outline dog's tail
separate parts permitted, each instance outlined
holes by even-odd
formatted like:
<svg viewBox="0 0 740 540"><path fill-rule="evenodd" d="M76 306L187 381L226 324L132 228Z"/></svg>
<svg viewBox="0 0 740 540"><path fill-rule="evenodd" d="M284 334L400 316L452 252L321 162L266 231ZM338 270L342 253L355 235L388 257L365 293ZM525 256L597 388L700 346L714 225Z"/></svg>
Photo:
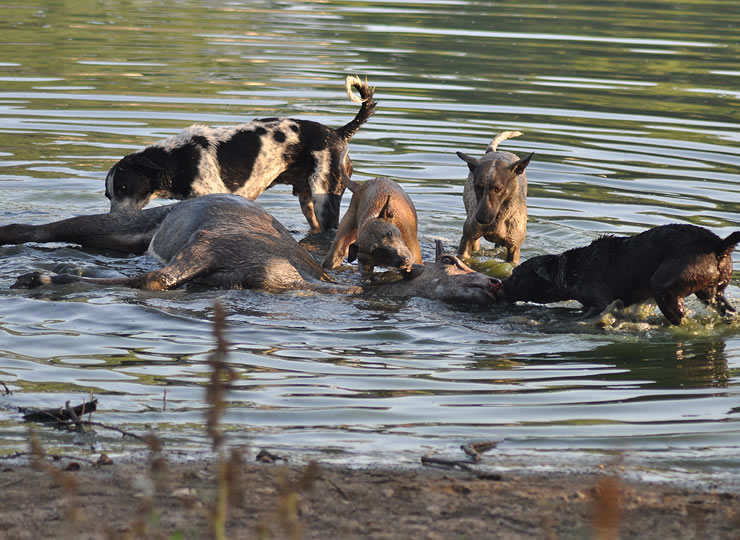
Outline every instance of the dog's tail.
<svg viewBox="0 0 740 540"><path fill-rule="evenodd" d="M721 241L717 248L716 252L719 257L722 257L732 251L739 242L740 244L740 231L735 231L727 237Z"/></svg>
<svg viewBox="0 0 740 540"><path fill-rule="evenodd" d="M485 153L497 151L497 147L501 142L505 140L523 135L523 133L519 131L503 131L494 137L486 149Z"/></svg>
<svg viewBox="0 0 740 540"><path fill-rule="evenodd" d="M347 76L345 84L347 95L351 101L362 104L360 109L353 120L336 130L340 137L347 142L373 114L377 103L373 99L375 88L369 86L367 80L363 82L358 76ZM359 97L353 94L353 90L357 90Z"/></svg>

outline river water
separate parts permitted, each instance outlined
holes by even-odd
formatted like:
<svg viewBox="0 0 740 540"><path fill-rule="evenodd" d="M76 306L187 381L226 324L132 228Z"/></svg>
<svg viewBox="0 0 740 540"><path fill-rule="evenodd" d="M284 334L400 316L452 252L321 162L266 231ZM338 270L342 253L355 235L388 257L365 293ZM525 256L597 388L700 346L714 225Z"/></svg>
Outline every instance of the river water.
<svg viewBox="0 0 740 540"><path fill-rule="evenodd" d="M536 152L529 168L529 227L522 258L582 246L604 233L631 234L669 222L702 224L723 237L740 228L740 6L724 1L407 1L360 2L39 0L0 8L0 223L39 223L81 214L106 212L104 174L119 157L195 123L230 125L265 116L294 116L340 127L358 108L344 96L343 79L351 74L365 75L376 88L377 113L350 142L356 180L385 174L401 182L417 206L424 257L431 258L436 237L454 251L465 221L461 190L468 170L455 151L479 155L497 131L516 128L525 134L500 146L519 155ZM500 306L477 310L421 299L394 301L246 291L181 290L163 293L73 286L26 291L8 290L17 275L33 270L90 270L133 274L157 267L148 257L124 257L56 244L0 247L0 379L13 393L0 398L0 453L26 449L28 433L14 406L53 407L95 395L101 402L94 419L138 432L157 431L172 448L194 451L208 447L203 432L205 362L214 347L211 320L215 299L226 306L231 360L238 374L225 420L231 442L293 456L316 456L349 463L414 462L423 454L460 458L459 444L482 440L501 441L485 459L490 465L573 466L619 459L647 471L713 474L738 472L740 461L740 323L727 325L691 297L689 322L671 328L652 306L615 311L601 323L579 319L578 304ZM289 188L277 187L257 199L300 239L308 227ZM70 433L37 428L45 444L62 449L80 444ZM500 274L501 251L490 246L472 262L476 268ZM95 450L126 452L137 444L100 431ZM727 298L740 306L740 280L736 271Z"/></svg>

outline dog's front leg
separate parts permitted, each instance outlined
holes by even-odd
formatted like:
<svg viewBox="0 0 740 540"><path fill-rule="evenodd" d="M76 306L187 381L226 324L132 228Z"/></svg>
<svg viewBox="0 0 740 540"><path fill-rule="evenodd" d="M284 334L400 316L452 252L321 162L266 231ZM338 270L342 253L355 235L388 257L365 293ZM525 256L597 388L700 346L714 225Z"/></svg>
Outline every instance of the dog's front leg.
<svg viewBox="0 0 740 540"><path fill-rule="evenodd" d="M469 218L465 223L463 229L463 233L458 250L458 257L465 259L470 257L474 252L480 251L480 239L481 235L477 226Z"/></svg>
<svg viewBox="0 0 740 540"><path fill-rule="evenodd" d="M656 270L650 279L650 290L661 311L671 324L679 326L685 315L683 294L690 294L692 290L691 283L693 278L690 272L684 270L690 267L691 260L688 256L684 258L672 258L663 262Z"/></svg>
<svg viewBox="0 0 740 540"><path fill-rule="evenodd" d="M349 208L339 224L334 242L332 244L322 264L323 268L328 269L333 269L338 267L347 254L351 244L356 241L358 232L356 217L356 207L353 207L351 203Z"/></svg>
<svg viewBox="0 0 740 540"><path fill-rule="evenodd" d="M506 261L515 265L519 265L520 255L520 247L514 243L508 242L506 244L507 252Z"/></svg>
<svg viewBox="0 0 740 540"><path fill-rule="evenodd" d="M311 232L320 232L321 228L315 214L315 210L311 192L308 190L303 190L298 195L302 212L306 219L311 229Z"/></svg>
<svg viewBox="0 0 740 540"><path fill-rule="evenodd" d="M671 324L678 326L681 322L685 315L684 303L682 297L677 296L668 290L663 290L654 294L654 297L661 311Z"/></svg>

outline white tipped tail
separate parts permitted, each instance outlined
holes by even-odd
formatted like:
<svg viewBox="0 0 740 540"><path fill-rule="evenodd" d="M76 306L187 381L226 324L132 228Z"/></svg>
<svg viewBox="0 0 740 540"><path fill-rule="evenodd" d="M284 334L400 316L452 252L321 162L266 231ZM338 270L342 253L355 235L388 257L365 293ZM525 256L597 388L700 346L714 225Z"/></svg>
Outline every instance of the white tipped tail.
<svg viewBox="0 0 740 540"><path fill-rule="evenodd" d="M368 98L363 99L363 98L354 94L353 91L356 86L360 86L364 85L367 86L367 79L364 84L361 79L357 75L352 76L346 76L345 87L347 95L350 100L355 103L364 103Z"/></svg>
<svg viewBox="0 0 740 540"><path fill-rule="evenodd" d="M505 140L523 135L523 133L519 131L503 131L494 137L486 149L486 153L491 152L497 151L497 147L501 142Z"/></svg>

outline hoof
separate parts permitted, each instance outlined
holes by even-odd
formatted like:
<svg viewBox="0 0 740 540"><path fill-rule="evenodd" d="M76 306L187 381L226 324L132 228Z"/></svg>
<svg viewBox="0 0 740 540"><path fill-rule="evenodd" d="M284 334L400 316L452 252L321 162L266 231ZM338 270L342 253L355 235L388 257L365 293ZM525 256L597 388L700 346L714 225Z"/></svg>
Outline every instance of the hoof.
<svg viewBox="0 0 740 540"><path fill-rule="evenodd" d="M10 288L13 289L30 289L39 287L43 285L48 285L51 281L50 277L39 272L32 272L30 273L24 274L18 277L16 281Z"/></svg>

